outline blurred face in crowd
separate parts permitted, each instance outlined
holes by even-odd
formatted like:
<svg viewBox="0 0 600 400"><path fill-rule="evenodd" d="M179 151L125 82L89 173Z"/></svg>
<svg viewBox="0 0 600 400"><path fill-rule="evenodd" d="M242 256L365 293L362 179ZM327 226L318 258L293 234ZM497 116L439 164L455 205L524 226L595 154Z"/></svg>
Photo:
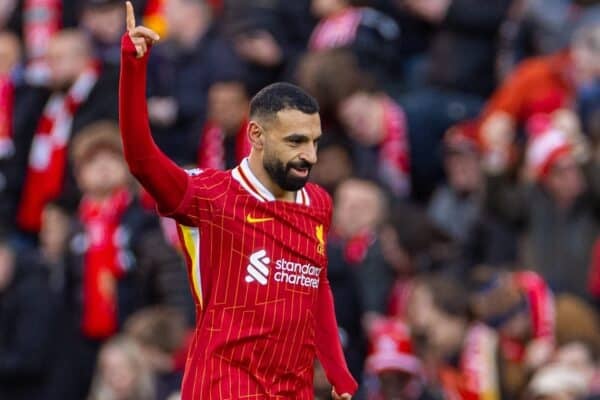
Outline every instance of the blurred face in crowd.
<svg viewBox="0 0 600 400"><path fill-rule="evenodd" d="M9 74L13 68L17 65L20 60L21 55L21 51L18 36L8 32L0 33L0 75Z"/></svg>
<svg viewBox="0 0 600 400"><path fill-rule="evenodd" d="M356 179L350 179L340 184L337 189L335 195L335 203L333 221L336 231L340 235L345 238L350 238L358 234L375 230L381 220L383 211L382 196L380 189L373 183Z"/></svg>
<svg viewBox="0 0 600 400"><path fill-rule="evenodd" d="M310 172L317 161L317 149L321 134L321 121L318 113L309 114L293 109L283 109L277 113L275 118L263 121L259 124L252 120L250 127L250 136L254 149L262 152L262 160L264 169L272 180L280 188L286 191L296 191L304 187L309 178Z"/></svg>
<svg viewBox="0 0 600 400"><path fill-rule="evenodd" d="M383 127L383 108L377 96L364 92L358 92L345 100L341 103L338 109L338 117L349 135L360 144L366 146L373 146L379 144L383 139L384 132Z"/></svg>
<svg viewBox="0 0 600 400"><path fill-rule="evenodd" d="M412 259L409 253L402 245L396 231L393 226L387 224L381 228L381 232L379 236L380 240L380 245L383 257L387 264L391 266L395 271L401 274L409 274L414 272L414 268Z"/></svg>
<svg viewBox="0 0 600 400"><path fill-rule="evenodd" d="M343 0L312 0L311 6L311 10L314 15L319 18L325 18L347 7L347 2Z"/></svg>
<svg viewBox="0 0 600 400"><path fill-rule="evenodd" d="M135 390L136 380L136 367L126 352L119 347L112 345L104 348L100 355L99 365L101 377L104 383L114 394L116 399L128 399Z"/></svg>
<svg viewBox="0 0 600 400"><path fill-rule="evenodd" d="M411 381L413 377L412 375L399 371L385 371L378 374L378 376L381 387L382 396L384 400L401 400L405 399L404 394L406 387Z"/></svg>
<svg viewBox="0 0 600 400"><path fill-rule="evenodd" d="M224 131L227 136L235 135L248 114L248 98L244 86L241 82L233 82L219 82L211 86L208 96L208 110L209 118L217 123Z"/></svg>
<svg viewBox="0 0 600 400"><path fill-rule="evenodd" d="M87 31L91 33L94 38L104 44L110 44L119 43L121 35L123 32L123 26L122 22L125 17L125 10L121 3L112 3L107 5L95 6L87 6L83 12L82 19L82 25Z"/></svg>
<svg viewBox="0 0 600 400"><path fill-rule="evenodd" d="M593 26L587 27L576 33L574 43L572 49L572 53L575 65L575 78L582 84L589 84L600 79L600 24L598 22Z"/></svg>
<svg viewBox="0 0 600 400"><path fill-rule="evenodd" d="M314 167L312 175L314 182L322 186L331 194L342 181L350 177L352 173L352 164L347 150L342 145L332 145L325 148L321 148L319 152L319 162Z"/></svg>
<svg viewBox="0 0 600 400"><path fill-rule="evenodd" d="M9 286L12 281L14 273L15 261L15 257L13 251L6 244L0 243L0 294Z"/></svg>
<svg viewBox="0 0 600 400"><path fill-rule="evenodd" d="M459 350L463 340L466 327L466 320L459 317L450 315L438 308L434 301L433 294L429 287L421 283L414 287L409 300L408 313L407 313L409 325L415 336L415 343L430 356L439 359L449 358Z"/></svg>
<svg viewBox="0 0 600 400"><path fill-rule="evenodd" d="M86 161L82 162L76 174L77 181L82 192L95 197L104 197L110 195L115 190L126 186L128 179L128 170L122 156L114 151L106 149L100 149L91 154Z"/></svg>
<svg viewBox="0 0 600 400"><path fill-rule="evenodd" d="M54 89L65 90L72 84L88 65L90 61L90 49L88 41L82 33L77 31L63 31L52 38L49 44L47 57L51 78L51 84Z"/></svg>
<svg viewBox="0 0 600 400"><path fill-rule="evenodd" d="M560 207L566 208L571 206L576 199L585 191L586 187L585 179L579 165L573 156L568 154L555 161L546 177L543 178L543 185Z"/></svg>
<svg viewBox="0 0 600 400"><path fill-rule="evenodd" d="M48 204L44 209L42 215L42 222L39 236L41 247L44 253L44 255L53 261L58 261L62 256L66 243L69 232L70 220L68 215L60 208L52 204Z"/></svg>
<svg viewBox="0 0 600 400"><path fill-rule="evenodd" d="M475 192L480 189L483 178L480 165L480 160L478 156L475 152L464 149L451 149L446 152L444 160L445 169L449 184L457 192L466 194Z"/></svg>
<svg viewBox="0 0 600 400"><path fill-rule="evenodd" d="M204 0L165 0L165 16L169 35L178 41L185 40L190 34L203 31L208 26L210 19L210 12L209 7Z"/></svg>

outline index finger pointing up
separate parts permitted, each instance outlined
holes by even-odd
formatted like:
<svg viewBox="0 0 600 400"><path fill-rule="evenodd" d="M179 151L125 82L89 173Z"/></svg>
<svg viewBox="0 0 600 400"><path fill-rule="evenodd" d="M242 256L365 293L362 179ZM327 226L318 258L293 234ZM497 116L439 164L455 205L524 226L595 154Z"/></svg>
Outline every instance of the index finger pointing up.
<svg viewBox="0 0 600 400"><path fill-rule="evenodd" d="M131 2L130 1L126 1L126 25L127 31L132 31L136 26L135 16L133 7Z"/></svg>

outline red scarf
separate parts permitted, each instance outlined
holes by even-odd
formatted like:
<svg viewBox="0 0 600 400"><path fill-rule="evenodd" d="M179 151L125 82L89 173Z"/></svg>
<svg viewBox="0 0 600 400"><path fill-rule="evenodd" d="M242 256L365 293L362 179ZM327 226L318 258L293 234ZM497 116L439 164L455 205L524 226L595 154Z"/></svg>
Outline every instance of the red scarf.
<svg viewBox="0 0 600 400"><path fill-rule="evenodd" d="M459 370L445 366L440 372L440 380L444 389L445 397L452 400L500 400L499 379L499 374L497 366L496 353L498 339L495 332L483 324L477 323L469 328L465 339L460 360Z"/></svg>
<svg viewBox="0 0 600 400"><path fill-rule="evenodd" d="M547 340L552 344L554 343L555 325L555 311L554 298L552 293L542 277L536 273L531 271L514 272L513 278L523 294L526 298L531 318L532 336L532 340ZM507 337L501 337L501 345L504 356L509 360L515 362L521 362L525 354L527 343L522 343L521 341Z"/></svg>
<svg viewBox="0 0 600 400"><path fill-rule="evenodd" d="M204 169L209 168L225 170L225 147L224 145L225 135L222 129L217 124L212 121L207 121L203 129L201 141L198 153L198 167ZM251 145L247 136L247 131L248 121L244 119L236 135L236 143L235 150L237 163L240 163L245 157L249 155L251 149Z"/></svg>
<svg viewBox="0 0 600 400"><path fill-rule="evenodd" d="M62 21L62 0L25 0L24 7L24 40L27 53L31 59L36 60L45 55L50 40L53 35L61 29Z"/></svg>
<svg viewBox="0 0 600 400"><path fill-rule="evenodd" d="M598 238L595 243L593 247L591 259L591 263L589 272L588 285L588 290L591 295L596 299L600 298L600 238Z"/></svg>
<svg viewBox="0 0 600 400"><path fill-rule="evenodd" d="M119 228L122 216L131 202L131 197L126 190L119 190L107 200L100 203L86 197L82 199L79 209L79 217L84 227L87 240L87 248L84 255L83 276L83 309L81 327L84 334L88 337L96 339L104 339L115 333L118 327L118 306L117 281L123 276L127 266L124 262L119 235Z"/></svg>
<svg viewBox="0 0 600 400"><path fill-rule="evenodd" d="M406 320L410 297L412 294L414 286L414 278L410 277L400 277L396 279L389 296L387 315L402 320Z"/></svg>
<svg viewBox="0 0 600 400"><path fill-rule="evenodd" d="M28 169L17 219L21 228L30 232L35 232L39 231L41 220L41 213L46 203L59 195L62 189L65 169L67 161L67 146L71 133L71 129L74 116L80 106L87 98L98 79L99 73L97 67L91 66L80 75L67 94L54 93L47 102L33 139L30 152Z"/></svg>
<svg viewBox="0 0 600 400"><path fill-rule="evenodd" d="M14 85L9 75L0 75L0 160L8 157L12 154L14 150L12 138L12 130L14 98Z"/></svg>
<svg viewBox="0 0 600 400"><path fill-rule="evenodd" d="M365 260L368 251L371 246L375 241L375 233L368 231L366 232L358 233L353 237L347 240L344 247L344 260L348 263L354 265L361 263Z"/></svg>
<svg viewBox="0 0 600 400"><path fill-rule="evenodd" d="M312 51L318 51L336 48L344 47L354 42L361 21L362 15L360 8L348 7L346 10L324 19L317 25L312 34L309 43L309 49Z"/></svg>
<svg viewBox="0 0 600 400"><path fill-rule="evenodd" d="M409 141L407 131L407 124L404 112L392 99L386 97L383 104L384 110L383 114L385 135L380 147L380 164L379 168L381 177L396 195L401 196L408 196L410 193L410 164Z"/></svg>

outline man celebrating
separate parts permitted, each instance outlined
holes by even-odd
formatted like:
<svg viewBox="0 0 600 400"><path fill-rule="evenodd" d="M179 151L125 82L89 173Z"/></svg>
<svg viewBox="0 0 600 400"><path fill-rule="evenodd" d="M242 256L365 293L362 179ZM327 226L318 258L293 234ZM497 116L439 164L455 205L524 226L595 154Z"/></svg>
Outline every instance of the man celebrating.
<svg viewBox="0 0 600 400"><path fill-rule="evenodd" d="M209 169L185 171L177 166L158 149L151 137L145 101L146 69L149 48L160 39L156 33L142 26L136 27L132 5L127 1L127 34L123 37L120 91L120 120L126 160L133 174L155 199L160 212L178 222L189 268L188 272L197 307L197 326L186 367L182 391L182 399L311 399L313 395L312 380L315 355L319 358L333 387L333 398L350 399L357 386L346 366L338 336L331 291L327 280L325 242L331 219L331 200L324 190L307 182L312 165L316 162L317 144L321 135L320 119L316 101L300 89L290 84L278 83L264 88L251 101L248 134L252 147L250 156L234 169L226 172Z"/></svg>

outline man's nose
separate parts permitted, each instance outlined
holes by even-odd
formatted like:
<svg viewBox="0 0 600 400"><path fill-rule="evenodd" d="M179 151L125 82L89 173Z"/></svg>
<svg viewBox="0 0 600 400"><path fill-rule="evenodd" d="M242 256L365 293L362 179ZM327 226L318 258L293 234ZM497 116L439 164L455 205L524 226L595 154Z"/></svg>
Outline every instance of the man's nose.
<svg viewBox="0 0 600 400"><path fill-rule="evenodd" d="M309 144L301 156L302 159L307 162L313 165L317 162L317 150L315 145Z"/></svg>

